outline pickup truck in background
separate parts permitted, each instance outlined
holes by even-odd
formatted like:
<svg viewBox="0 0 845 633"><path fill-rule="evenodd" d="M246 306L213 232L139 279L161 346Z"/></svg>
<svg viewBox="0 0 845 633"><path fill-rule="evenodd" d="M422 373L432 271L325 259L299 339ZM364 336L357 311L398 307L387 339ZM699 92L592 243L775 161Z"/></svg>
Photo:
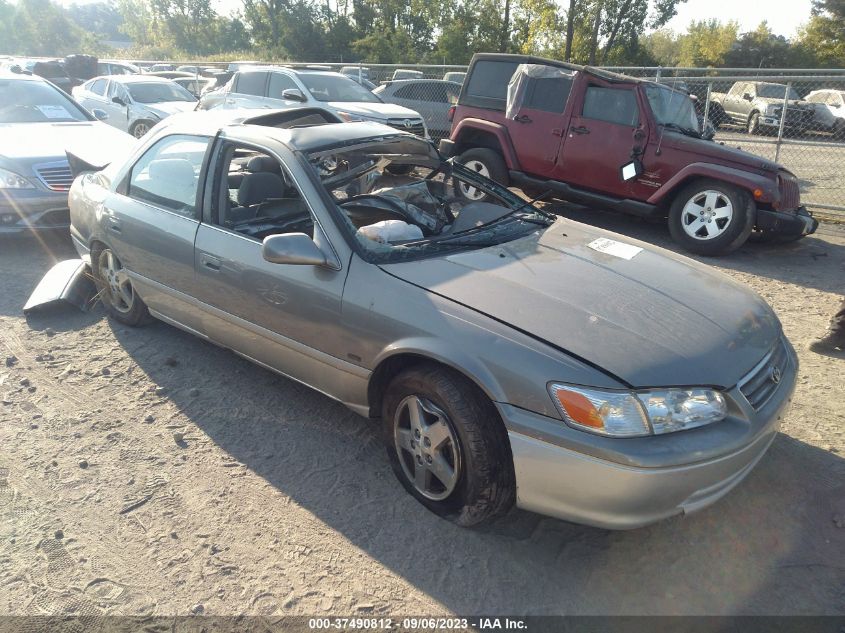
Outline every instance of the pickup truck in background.
<svg viewBox="0 0 845 633"><path fill-rule="evenodd" d="M787 108L784 123L784 131L792 135L799 135L808 129L813 122L814 111L811 105L803 101L794 89L783 84L753 81L734 82L728 93L711 92L709 117L714 126L726 123L730 123L743 126L749 134L778 133L785 99Z"/></svg>
<svg viewBox="0 0 845 633"><path fill-rule="evenodd" d="M518 186L531 198L543 194L603 209L666 219L673 238L686 249L706 256L734 251L754 233L762 240L779 241L796 240L815 231L818 223L801 205L797 178L784 167L767 159L711 141L701 133L694 106L687 94L660 83L531 56L498 54L477 54L473 57L454 112L450 138L441 140L440 152L506 186ZM513 99L508 117L508 83L520 71L525 78L520 100ZM482 190L456 181L456 194L472 200L484 200L488 195Z"/></svg>

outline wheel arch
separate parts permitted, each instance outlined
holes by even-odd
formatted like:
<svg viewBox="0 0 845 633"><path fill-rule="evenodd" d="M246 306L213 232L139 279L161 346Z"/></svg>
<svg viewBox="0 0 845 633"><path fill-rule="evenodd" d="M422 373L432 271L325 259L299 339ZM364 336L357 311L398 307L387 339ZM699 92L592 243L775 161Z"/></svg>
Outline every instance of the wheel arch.
<svg viewBox="0 0 845 633"><path fill-rule="evenodd" d="M459 155L465 151L476 147L490 149L497 152L503 157L508 169L519 169L519 163L507 130L504 126L492 122L479 119L466 118L460 121L455 128L451 136L455 144L454 155Z"/></svg>
<svg viewBox="0 0 845 633"><path fill-rule="evenodd" d="M668 207L678 193L697 180L717 180L744 190L753 202L771 204L780 199L777 184L774 180L753 173L715 164L705 163L694 163L684 168L677 173L650 197L647 202L664 207ZM757 189L761 192L759 196L753 195Z"/></svg>
<svg viewBox="0 0 845 633"><path fill-rule="evenodd" d="M465 377L493 402L504 401L504 393L498 381L481 363L459 352L450 354L445 350L434 347L424 347L420 345L408 345L400 347L396 346L388 350L377 359L375 368L370 375L367 387L367 400L370 418L380 418L382 400L392 379L401 372L411 367L422 364L436 364L457 372Z"/></svg>

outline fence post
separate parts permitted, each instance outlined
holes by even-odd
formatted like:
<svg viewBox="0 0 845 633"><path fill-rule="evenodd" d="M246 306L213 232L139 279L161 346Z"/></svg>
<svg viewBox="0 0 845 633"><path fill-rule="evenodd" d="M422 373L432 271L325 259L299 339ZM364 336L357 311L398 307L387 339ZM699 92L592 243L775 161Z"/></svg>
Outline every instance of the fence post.
<svg viewBox="0 0 845 633"><path fill-rule="evenodd" d="M788 98L791 91L792 81L787 81L782 107L781 119L780 120L776 145L775 162L779 161L779 155L787 111L788 102Z"/></svg>
<svg viewBox="0 0 845 633"><path fill-rule="evenodd" d="M703 121L705 122L709 121L709 114L711 98L712 85L713 81L712 80L707 83L707 88L705 98L705 103L703 117Z"/></svg>

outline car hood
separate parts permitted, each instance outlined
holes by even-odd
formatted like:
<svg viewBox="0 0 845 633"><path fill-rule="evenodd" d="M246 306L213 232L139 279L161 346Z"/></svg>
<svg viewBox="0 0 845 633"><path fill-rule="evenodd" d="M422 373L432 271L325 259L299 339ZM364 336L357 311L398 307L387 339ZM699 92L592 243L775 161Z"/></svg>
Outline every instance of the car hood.
<svg viewBox="0 0 845 633"><path fill-rule="evenodd" d="M787 100L787 107L790 108L796 107L799 109L811 109L812 104L803 100ZM763 97L757 96L755 102L763 103L769 105L783 105L783 98L775 98Z"/></svg>
<svg viewBox="0 0 845 633"><path fill-rule="evenodd" d="M145 104L137 103L139 107L154 113L161 118L165 118L170 115L193 110L196 106L196 101L175 101L173 102L163 102L152 104Z"/></svg>
<svg viewBox="0 0 845 633"><path fill-rule="evenodd" d="M422 117L416 112L406 107L388 103L343 102L329 102L328 105L334 109L347 112L351 114L356 114L374 120L385 120L391 118L406 118L418 120Z"/></svg>
<svg viewBox="0 0 845 633"><path fill-rule="evenodd" d="M744 168L752 168L772 172L777 172L785 168L779 164L736 147L731 147L720 142L710 141L689 136L670 130L666 130L663 142L675 148L688 154L696 154L709 161L714 161L718 163L728 163Z"/></svg>
<svg viewBox="0 0 845 633"><path fill-rule="evenodd" d="M386 272L415 285L476 310L595 365L634 388L697 385L731 388L763 358L782 334L780 324L770 307L758 296L727 277L689 259L646 244L574 222L560 220L547 229L509 243L439 258L383 265ZM642 248L631 260L598 251L588 246L600 237Z"/></svg>
<svg viewBox="0 0 845 633"><path fill-rule="evenodd" d="M26 165L44 161L66 159L65 150L81 147L100 147L121 146L134 141L133 137L109 125L99 122L91 122L35 123L0 124L0 158L7 162L13 162Z"/></svg>

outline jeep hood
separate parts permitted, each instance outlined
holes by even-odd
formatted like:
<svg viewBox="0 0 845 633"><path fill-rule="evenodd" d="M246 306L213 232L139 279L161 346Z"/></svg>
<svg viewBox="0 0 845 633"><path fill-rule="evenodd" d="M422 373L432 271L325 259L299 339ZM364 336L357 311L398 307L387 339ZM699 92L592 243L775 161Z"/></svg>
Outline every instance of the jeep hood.
<svg viewBox="0 0 845 633"><path fill-rule="evenodd" d="M671 130L666 130L663 141L663 145L670 145L675 148L686 153L699 155L709 162L725 163L742 168L777 172L785 169L782 165L738 148L724 145L719 142L705 140L687 136Z"/></svg>
<svg viewBox="0 0 845 633"><path fill-rule="evenodd" d="M633 387L686 386L698 385L731 388L763 358L781 335L780 324L770 307L757 295L723 275L693 261L658 248L605 231L561 219L547 229L502 245L425 260L383 265L385 271L408 282L476 310L591 363ZM643 248L630 259L598 251L588 246L600 237Z"/></svg>

